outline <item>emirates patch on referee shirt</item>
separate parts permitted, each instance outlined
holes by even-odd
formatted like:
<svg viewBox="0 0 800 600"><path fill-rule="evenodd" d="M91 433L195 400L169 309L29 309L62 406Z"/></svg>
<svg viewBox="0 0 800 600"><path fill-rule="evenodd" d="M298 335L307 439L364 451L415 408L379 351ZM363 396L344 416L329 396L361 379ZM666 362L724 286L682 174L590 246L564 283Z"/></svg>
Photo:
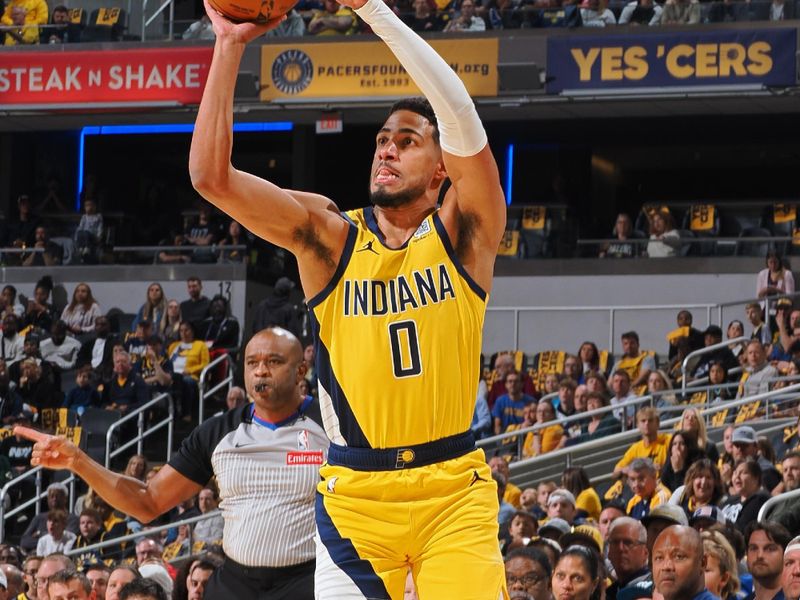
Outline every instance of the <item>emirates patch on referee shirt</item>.
<svg viewBox="0 0 800 600"><path fill-rule="evenodd" d="M322 451L299 451L295 452L288 452L286 456L286 465L321 465L324 461Z"/></svg>

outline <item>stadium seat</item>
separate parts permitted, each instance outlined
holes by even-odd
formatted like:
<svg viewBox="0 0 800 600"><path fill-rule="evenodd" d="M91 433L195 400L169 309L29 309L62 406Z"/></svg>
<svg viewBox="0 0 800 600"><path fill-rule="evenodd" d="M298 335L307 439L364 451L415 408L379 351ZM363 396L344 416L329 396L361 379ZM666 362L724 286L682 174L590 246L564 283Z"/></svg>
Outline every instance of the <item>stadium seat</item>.
<svg viewBox="0 0 800 600"><path fill-rule="evenodd" d="M528 206L523 209L523 213L521 225L521 233L524 246L524 258L537 258L549 255L549 245L548 240L551 230L551 221L548 215L546 206Z"/></svg>
<svg viewBox="0 0 800 600"><path fill-rule="evenodd" d="M680 256L698 255L697 244L693 243L682 243L678 251ZM679 229L678 232L681 240L691 239L696 237L694 233L690 230L686 229Z"/></svg>
<svg viewBox="0 0 800 600"><path fill-rule="evenodd" d="M131 327L136 315L132 313L125 313L117 308L111 308L106 315L109 320L111 331L115 333L126 333L131 331Z"/></svg>
<svg viewBox="0 0 800 600"><path fill-rule="evenodd" d="M739 237L742 230L741 226L737 218L731 215L725 213L720 216L720 236L727 238ZM737 242L731 241L716 241L716 255L721 256L733 256L736 252Z"/></svg>
<svg viewBox="0 0 800 600"><path fill-rule="evenodd" d="M523 247L521 240L520 232L517 230L509 230L507 229L504 234L499 247L497 256L501 258L520 258L523 254Z"/></svg>
<svg viewBox="0 0 800 600"><path fill-rule="evenodd" d="M759 256L764 257L773 247L773 243L764 241L754 242L740 241L737 246L737 250L736 254L740 256ZM742 230L740 236L743 240L749 237L771 237L770 231L761 227L750 227Z"/></svg>
<svg viewBox="0 0 800 600"><path fill-rule="evenodd" d="M92 11L88 24L82 35L82 41L121 41L126 27L127 14L122 8L112 8L100 8Z"/></svg>
<svg viewBox="0 0 800 600"><path fill-rule="evenodd" d="M105 464L106 435L111 425L120 419L123 414L119 411L91 407L86 409L81 418L81 426L84 434L83 445L84 451L92 458L101 464Z"/></svg>
<svg viewBox="0 0 800 600"><path fill-rule="evenodd" d="M61 246L63 252L62 259L62 265L68 265L75 264L75 257L76 259L74 244L73 240L69 237L52 237L51 241Z"/></svg>
<svg viewBox="0 0 800 600"><path fill-rule="evenodd" d="M793 237L797 222L797 204L785 203L787 204L776 204L772 206L770 220L765 224L767 228L771 230L773 236L780 237ZM784 256L790 254L793 246L792 242L776 242L775 246L778 253Z"/></svg>
<svg viewBox="0 0 800 600"><path fill-rule="evenodd" d="M564 369L564 364L566 357L566 352L562 350L552 350L548 351L543 351L535 354L528 372L537 390L543 389L546 376L551 373L562 373Z"/></svg>
<svg viewBox="0 0 800 600"><path fill-rule="evenodd" d="M720 218L719 211L714 205L710 204L698 205L692 206L685 214L683 220L683 229L691 231L695 237L700 238L716 237L719 233L720 229ZM715 246L715 242L699 242L696 244L692 244L693 249L692 253L707 256L714 254ZM682 255L687 255L683 251Z"/></svg>

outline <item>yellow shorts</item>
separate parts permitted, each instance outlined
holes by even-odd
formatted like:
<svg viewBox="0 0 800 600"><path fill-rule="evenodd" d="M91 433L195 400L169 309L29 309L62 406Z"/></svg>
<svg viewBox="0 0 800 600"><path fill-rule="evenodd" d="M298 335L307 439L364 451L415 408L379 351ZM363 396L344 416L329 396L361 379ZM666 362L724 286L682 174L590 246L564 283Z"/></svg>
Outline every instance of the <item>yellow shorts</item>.
<svg viewBox="0 0 800 600"><path fill-rule="evenodd" d="M387 471L360 471L341 466L323 465L316 503L317 543L316 597L320 600L402 600L407 572L411 569L420 600L496 600L507 597L503 563L498 542L498 499L496 486L482 450L475 450L458 458L421 467Z"/></svg>

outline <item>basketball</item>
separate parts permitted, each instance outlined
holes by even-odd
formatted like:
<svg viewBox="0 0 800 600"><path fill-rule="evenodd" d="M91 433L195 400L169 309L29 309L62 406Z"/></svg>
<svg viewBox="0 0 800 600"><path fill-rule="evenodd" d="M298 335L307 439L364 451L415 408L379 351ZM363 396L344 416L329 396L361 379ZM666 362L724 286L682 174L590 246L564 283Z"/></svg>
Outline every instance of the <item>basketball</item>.
<svg viewBox="0 0 800 600"><path fill-rule="evenodd" d="M252 22L260 24L279 17L289 12L297 2L297 0L209 0L210 5L222 15L235 22Z"/></svg>

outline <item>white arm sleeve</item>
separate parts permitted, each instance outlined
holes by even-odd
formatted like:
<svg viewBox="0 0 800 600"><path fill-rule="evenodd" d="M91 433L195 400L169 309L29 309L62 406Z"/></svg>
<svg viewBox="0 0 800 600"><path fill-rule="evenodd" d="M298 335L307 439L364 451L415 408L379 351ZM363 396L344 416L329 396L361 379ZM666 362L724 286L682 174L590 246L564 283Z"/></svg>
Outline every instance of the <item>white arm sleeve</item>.
<svg viewBox="0 0 800 600"><path fill-rule="evenodd" d="M389 47L431 104L436 115L442 149L453 155L464 157L475 155L487 145L487 137L472 100L462 82L446 62L429 45L398 18L382 0L368 0L366 4L355 11Z"/></svg>

